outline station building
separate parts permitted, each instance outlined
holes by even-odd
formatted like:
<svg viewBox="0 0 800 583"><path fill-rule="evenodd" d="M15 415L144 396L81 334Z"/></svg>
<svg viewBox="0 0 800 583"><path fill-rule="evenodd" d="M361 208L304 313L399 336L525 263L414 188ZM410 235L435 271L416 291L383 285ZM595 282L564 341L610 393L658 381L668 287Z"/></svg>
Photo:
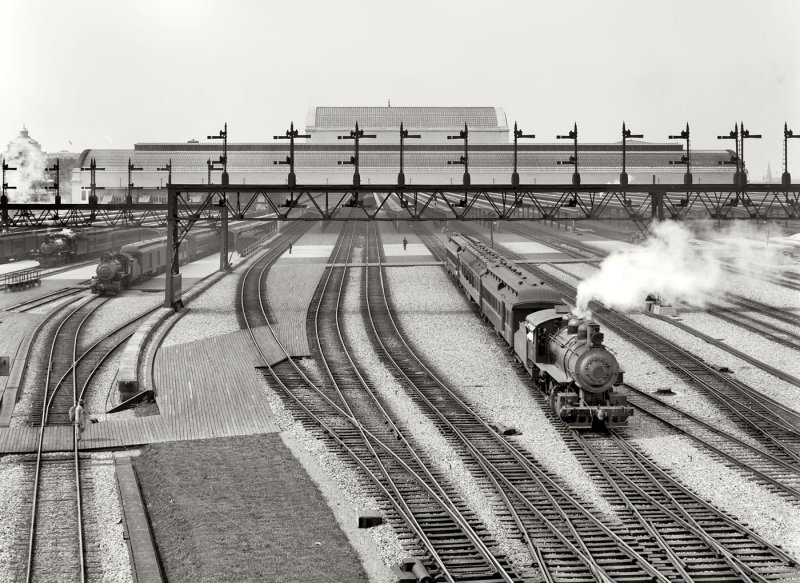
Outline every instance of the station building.
<svg viewBox="0 0 800 583"><path fill-rule="evenodd" d="M404 172L407 185L424 184L445 185L462 183L464 165L447 163L458 161L465 151L462 139L447 139L469 128L469 170L472 184L509 184L513 168L513 136L503 109L494 107L386 107L312 107L307 115L305 133L311 137L295 141L295 171L298 184L352 184L353 165L346 164L353 154L353 140L345 139L358 123L363 132L377 137L359 140L361 184L396 184L400 161L399 124L419 138L404 141ZM90 171L84 170L93 158L103 171L96 172L96 185L104 189L98 192L100 202L122 202L128 190L128 162L140 169L132 173L133 202L152 202L164 199L169 174L163 169L171 161L173 182L185 184L220 183L220 170L208 170L211 162L220 158L223 149L219 139L202 143L194 140L180 143L138 143L131 149L92 149L82 152L72 176L72 202L87 202L90 189ZM228 169L230 184L287 184L288 166L276 163L287 159L289 148L288 139L261 143L228 143ZM659 182L682 183L685 166L676 163L684 153L682 142L656 143L627 140L627 171L632 185ZM522 184L571 184L573 165L563 164L573 153L573 142L567 140L551 143L520 141L518 148L518 172ZM622 160L621 142L611 143L579 143L578 160L582 183L618 183ZM720 164L730 161L733 152L726 150L693 150L690 156L695 183L732 183L734 166Z"/></svg>

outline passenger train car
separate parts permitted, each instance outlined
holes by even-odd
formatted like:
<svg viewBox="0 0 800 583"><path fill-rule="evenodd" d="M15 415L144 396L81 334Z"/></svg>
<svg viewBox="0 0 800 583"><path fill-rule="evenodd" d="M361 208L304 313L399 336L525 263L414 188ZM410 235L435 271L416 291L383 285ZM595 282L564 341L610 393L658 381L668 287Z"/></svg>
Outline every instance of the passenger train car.
<svg viewBox="0 0 800 583"><path fill-rule="evenodd" d="M549 396L554 411L572 428L583 429L624 425L633 412L625 396L614 391L614 385L621 384L623 376L615 356L603 345L603 336L597 323L572 317L569 307L556 291L477 241L461 235L449 237L446 261L447 269L495 330L511 348L537 386Z"/></svg>

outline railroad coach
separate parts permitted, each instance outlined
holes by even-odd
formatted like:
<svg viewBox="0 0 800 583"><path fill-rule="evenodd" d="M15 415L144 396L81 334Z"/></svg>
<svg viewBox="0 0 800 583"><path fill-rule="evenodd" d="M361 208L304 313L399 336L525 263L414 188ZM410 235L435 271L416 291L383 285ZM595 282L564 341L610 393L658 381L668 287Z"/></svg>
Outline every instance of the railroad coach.
<svg viewBox="0 0 800 583"><path fill-rule="evenodd" d="M562 301L559 293L543 282L534 281L532 276L509 264L502 264L489 267L481 278L482 284L481 310L500 336L510 345L514 345L514 336L521 322L533 311L551 308Z"/></svg>

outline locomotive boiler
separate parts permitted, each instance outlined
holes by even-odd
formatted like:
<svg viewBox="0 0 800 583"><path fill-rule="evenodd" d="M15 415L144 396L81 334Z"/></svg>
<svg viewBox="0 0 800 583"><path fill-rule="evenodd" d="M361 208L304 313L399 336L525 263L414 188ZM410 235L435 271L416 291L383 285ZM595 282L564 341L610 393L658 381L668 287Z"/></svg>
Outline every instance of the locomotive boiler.
<svg viewBox="0 0 800 583"><path fill-rule="evenodd" d="M42 241L36 254L36 258L42 266L52 266L64 264L74 261L76 250L76 242L79 236L77 233L66 229L61 232L48 234Z"/></svg>
<svg viewBox="0 0 800 583"><path fill-rule="evenodd" d="M521 324L514 342L518 355L540 389L549 395L553 409L566 423L575 428L591 428L600 425L612 427L624 424L633 413L632 408L627 406L626 396L614 392L613 386L623 382L623 374L615 357L603 344L604 336L598 324L592 321L570 317L568 306L556 306L551 309L537 311L527 316L525 322Z"/></svg>
<svg viewBox="0 0 800 583"><path fill-rule="evenodd" d="M91 289L92 293L114 295L118 294L139 278L141 271L136 261L128 254L121 252L107 252L102 255L96 269L96 275L93 279Z"/></svg>

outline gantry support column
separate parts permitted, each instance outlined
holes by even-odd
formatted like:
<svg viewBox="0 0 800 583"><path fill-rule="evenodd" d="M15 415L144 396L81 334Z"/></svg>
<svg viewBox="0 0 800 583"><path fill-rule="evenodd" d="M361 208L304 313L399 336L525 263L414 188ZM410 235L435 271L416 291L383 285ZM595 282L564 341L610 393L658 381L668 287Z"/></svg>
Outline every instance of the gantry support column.
<svg viewBox="0 0 800 583"><path fill-rule="evenodd" d="M178 192L172 192L170 187L168 191L167 230L166 256L171 258L166 271L165 286L165 307L172 308L177 311L183 307L182 296L182 281L179 269L179 233L178 206L177 202Z"/></svg>
<svg viewBox="0 0 800 583"><path fill-rule="evenodd" d="M228 224L228 208L223 199L222 201L223 205L220 210L221 223L220 236L220 263L219 272L228 272L232 271L231 267L228 260L228 239L229 235Z"/></svg>

